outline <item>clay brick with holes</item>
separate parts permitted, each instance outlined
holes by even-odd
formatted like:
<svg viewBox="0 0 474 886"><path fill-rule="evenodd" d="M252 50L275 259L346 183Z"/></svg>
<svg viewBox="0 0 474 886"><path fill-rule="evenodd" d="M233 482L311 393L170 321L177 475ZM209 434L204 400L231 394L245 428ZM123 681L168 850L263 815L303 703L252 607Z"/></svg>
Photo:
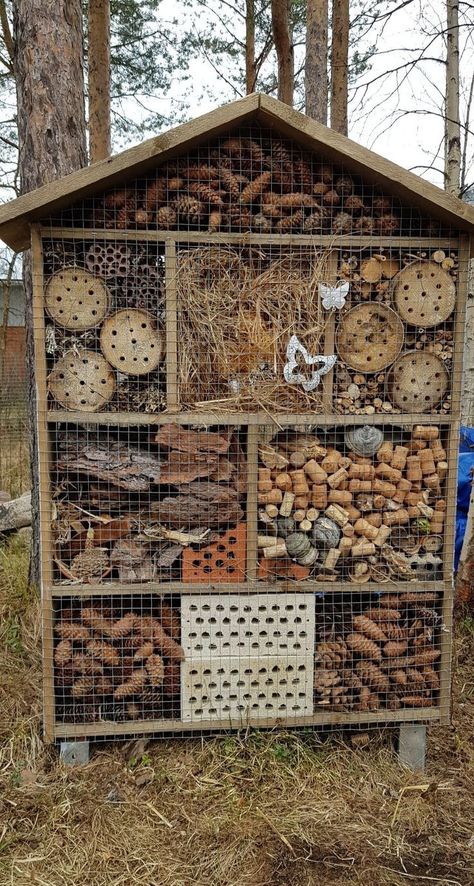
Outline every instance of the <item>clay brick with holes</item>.
<svg viewBox="0 0 474 886"><path fill-rule="evenodd" d="M222 535L217 542L202 548L198 551L187 549L183 552L182 567L183 582L197 582L205 584L244 582L246 577L246 524L242 523Z"/></svg>

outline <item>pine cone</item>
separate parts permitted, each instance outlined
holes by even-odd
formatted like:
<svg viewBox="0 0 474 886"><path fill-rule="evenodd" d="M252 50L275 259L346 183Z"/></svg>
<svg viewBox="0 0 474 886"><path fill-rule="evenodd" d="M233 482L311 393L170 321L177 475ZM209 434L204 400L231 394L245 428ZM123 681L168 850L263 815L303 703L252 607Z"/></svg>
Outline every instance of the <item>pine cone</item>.
<svg viewBox="0 0 474 886"><path fill-rule="evenodd" d="M332 167L324 163L320 168L317 174L319 179L325 183L331 186L333 179L333 172Z"/></svg>
<svg viewBox="0 0 474 886"><path fill-rule="evenodd" d="M54 662L58 667L62 667L71 661L72 656L73 652L73 647L71 641L68 639L64 639L59 642L56 647L54 653Z"/></svg>
<svg viewBox="0 0 474 886"><path fill-rule="evenodd" d="M240 195L239 203L244 205L248 205L261 200L262 194L264 193L265 189L271 182L272 174L269 170L258 176L245 187Z"/></svg>
<svg viewBox="0 0 474 886"><path fill-rule="evenodd" d="M195 198L188 195L182 195L173 201L173 206L176 210L180 219L187 222L189 224L197 225L205 213L205 208L203 203Z"/></svg>
<svg viewBox="0 0 474 886"><path fill-rule="evenodd" d="M401 627L397 624L387 623L386 625L384 622L384 631L386 635L389 640L402 640L407 639L407 629Z"/></svg>
<svg viewBox="0 0 474 886"><path fill-rule="evenodd" d="M365 635L371 639L379 642L386 641L388 638L382 629L373 621L363 615L353 617L353 624L354 630Z"/></svg>
<svg viewBox="0 0 474 886"><path fill-rule="evenodd" d="M86 548L74 557L71 563L71 572L75 577L84 581L90 581L96 578L101 578L103 574L110 568L110 563L109 554L107 549L94 546Z"/></svg>
<svg viewBox="0 0 474 886"><path fill-rule="evenodd" d="M351 177L347 175L342 175L337 177L334 184L334 187L338 194L343 195L347 195L352 194L354 185L353 181Z"/></svg>
<svg viewBox="0 0 474 886"><path fill-rule="evenodd" d="M344 210L353 214L357 214L363 211L364 205L360 197L356 195L351 195L346 197L343 204L344 206Z"/></svg>
<svg viewBox="0 0 474 886"><path fill-rule="evenodd" d="M220 180L224 189L229 193L234 200L239 200L242 185L248 184L248 180L246 176L242 176L234 175L233 172L227 169L220 164L219 169Z"/></svg>
<svg viewBox="0 0 474 886"><path fill-rule="evenodd" d="M423 673L414 668L407 668L406 670L407 678L408 682L420 686L425 686L425 678Z"/></svg>
<svg viewBox="0 0 474 886"><path fill-rule="evenodd" d="M291 163L291 156L290 152L287 147L282 141L271 140L271 159L276 163L286 166Z"/></svg>
<svg viewBox="0 0 474 886"><path fill-rule="evenodd" d="M380 216L380 218L376 219L376 230L382 235L392 235L398 233L400 228L400 219L392 214L385 214Z"/></svg>
<svg viewBox="0 0 474 886"><path fill-rule="evenodd" d="M262 196L262 203L261 210L263 214L269 218L280 218L282 214L281 209L281 195L275 193L271 191L266 191Z"/></svg>
<svg viewBox="0 0 474 886"><path fill-rule="evenodd" d="M149 184L145 194L145 198L144 202L145 208L149 211L156 211L160 205L166 201L167 191L166 180L163 178L158 178Z"/></svg>
<svg viewBox="0 0 474 886"><path fill-rule="evenodd" d="M101 665L86 655L76 653L72 659L71 665L73 672L89 676L100 675L104 673Z"/></svg>
<svg viewBox="0 0 474 886"><path fill-rule="evenodd" d="M148 680L148 675L146 669L136 669L132 674L128 680L115 688L114 693L114 698L117 700L130 697L136 694L140 694L143 690Z"/></svg>
<svg viewBox="0 0 474 886"><path fill-rule="evenodd" d="M179 176L173 176L168 178L166 182L167 188L168 193L179 191L183 189L185 185L184 179Z"/></svg>
<svg viewBox="0 0 474 886"><path fill-rule="evenodd" d="M165 666L165 670L163 684L163 694L168 697L179 696L181 683L181 666L177 663L170 663Z"/></svg>
<svg viewBox="0 0 474 886"><path fill-rule="evenodd" d="M218 192L206 184L198 183L191 183L189 187L189 193L197 197L201 202L216 206L223 206L224 202L219 192Z"/></svg>
<svg viewBox="0 0 474 886"><path fill-rule="evenodd" d="M292 164L293 168L293 173L296 181L304 186L304 187L311 188L312 184L312 173L309 165L304 159L295 159Z"/></svg>
<svg viewBox="0 0 474 886"><path fill-rule="evenodd" d="M435 705L432 699L426 696L413 694L411 695L401 696L400 699L401 703L407 706L412 707L431 707Z"/></svg>
<svg viewBox="0 0 474 886"><path fill-rule="evenodd" d="M431 688L436 690L439 689L440 683L439 675L434 669L429 667L425 667L422 671L425 681L426 685Z"/></svg>
<svg viewBox="0 0 474 886"><path fill-rule="evenodd" d="M329 185L322 181L319 181L313 184L313 194L320 198L324 197L325 194L330 190L331 190Z"/></svg>
<svg viewBox="0 0 474 886"><path fill-rule="evenodd" d="M84 677L76 680L73 685L71 689L71 693L74 698L80 697L92 694L94 690L94 685L95 685L93 677Z"/></svg>
<svg viewBox="0 0 474 886"><path fill-rule="evenodd" d="M149 681L152 687L158 687L162 685L165 671L163 660L159 655L154 654L149 656L145 666L149 676Z"/></svg>
<svg viewBox="0 0 474 886"><path fill-rule="evenodd" d="M243 154L244 150L244 140L237 136L238 137L232 137L225 140L220 144L221 149L231 156L239 157Z"/></svg>
<svg viewBox="0 0 474 886"><path fill-rule="evenodd" d="M383 648L383 652L384 656L389 658L396 657L403 655L407 649L408 645L406 641L388 641Z"/></svg>
<svg viewBox="0 0 474 886"><path fill-rule="evenodd" d="M219 180L220 174L219 170L214 166L203 164L193 164L182 169L183 178L184 177L191 181L197 181L202 183Z"/></svg>
<svg viewBox="0 0 474 886"><path fill-rule="evenodd" d="M281 219L275 223L275 231L282 234L290 232L302 227L304 220L304 210L298 210L292 214Z"/></svg>
<svg viewBox="0 0 474 886"><path fill-rule="evenodd" d="M305 218L303 227L304 233L317 233L321 231L326 227L328 220L328 210L323 207L317 207Z"/></svg>
<svg viewBox="0 0 474 886"><path fill-rule="evenodd" d="M223 226L224 222L224 217L222 213L218 210L214 210L210 212L208 223L209 221L208 231L211 233L217 232Z"/></svg>
<svg viewBox="0 0 474 886"><path fill-rule="evenodd" d="M366 686L362 686L360 690L358 703L353 706L356 711L368 711L371 697L370 687Z"/></svg>
<svg viewBox="0 0 474 886"><path fill-rule="evenodd" d="M280 205L285 208L296 208L309 207L311 208L317 206L317 205L314 199L310 194L293 192L279 196L279 201Z"/></svg>
<svg viewBox="0 0 474 886"><path fill-rule="evenodd" d="M390 686L389 679L376 665L371 662L361 660L356 663L356 668L357 672L363 681L373 688L379 691L386 692L389 690Z"/></svg>
<svg viewBox="0 0 474 886"><path fill-rule="evenodd" d="M93 639L95 640L89 640L86 644L87 651L90 656L95 659L102 662L109 667L118 666L120 663L120 657L116 649L107 642Z"/></svg>
<svg viewBox="0 0 474 886"><path fill-rule="evenodd" d="M153 631L153 638L155 642L155 645L162 654L173 661L180 661L184 660L184 651L181 646L166 633L160 624L156 621Z"/></svg>
<svg viewBox="0 0 474 886"><path fill-rule="evenodd" d="M103 636L111 636L111 631L113 622L112 619L106 619L100 611L91 607L86 607L81 610L81 620L96 634Z"/></svg>
<svg viewBox="0 0 474 886"><path fill-rule="evenodd" d="M175 210L170 206L164 206L159 208L156 217L156 221L158 229L162 230L166 230L175 227L177 223L177 214Z"/></svg>
<svg viewBox="0 0 474 886"><path fill-rule="evenodd" d="M63 639L67 639L73 641L80 641L90 639L91 635L89 629L85 626L75 623L61 622L55 626L54 632Z"/></svg>
<svg viewBox="0 0 474 886"><path fill-rule="evenodd" d="M133 657L133 662L138 662L142 661L152 655L154 650L154 645L152 641L147 641L141 644L136 651Z"/></svg>
<svg viewBox="0 0 474 886"><path fill-rule="evenodd" d="M113 191L105 195L103 202L104 207L111 209L119 209L125 207L126 205L130 205L130 200L133 199L133 192L124 189L117 191Z"/></svg>
<svg viewBox="0 0 474 886"><path fill-rule="evenodd" d="M270 220L262 213L258 213L253 215L252 214L251 224L252 230L256 231L263 234L270 233L272 230L272 224Z"/></svg>
<svg viewBox="0 0 474 886"><path fill-rule="evenodd" d="M249 154L253 162L257 166L262 166L266 161L266 157L259 143L254 140L250 139L245 139L244 142L245 147Z"/></svg>
<svg viewBox="0 0 474 886"><path fill-rule="evenodd" d="M374 213L381 215L385 214L390 212L392 206L392 202L391 198L380 196L375 196L372 201L372 209Z"/></svg>
<svg viewBox="0 0 474 886"><path fill-rule="evenodd" d="M353 224L353 220L351 215L345 212L338 212L333 220L332 229L333 233L339 235L350 233L352 230Z"/></svg>
<svg viewBox="0 0 474 886"><path fill-rule="evenodd" d="M392 671L389 675L390 679L397 685L403 685L401 686L407 685L408 679L406 670L400 669Z"/></svg>
<svg viewBox="0 0 474 886"><path fill-rule="evenodd" d="M132 632L134 628L137 617L134 612L128 612L124 616L113 622L110 631L110 637L114 639L120 639L126 636Z"/></svg>
<svg viewBox="0 0 474 886"><path fill-rule="evenodd" d="M251 223L252 217L250 211L237 206L235 207L229 206L229 220L231 229L241 231L251 231Z"/></svg>
<svg viewBox="0 0 474 886"><path fill-rule="evenodd" d="M360 655L365 658L372 659L376 661L380 661L382 657L381 651L374 641L359 633L349 633L345 639L348 647Z"/></svg>
<svg viewBox="0 0 474 886"><path fill-rule="evenodd" d="M369 609L364 611L364 616L375 622L385 622L398 621L401 617L400 611L389 608L383 608L379 609Z"/></svg>
<svg viewBox="0 0 474 886"><path fill-rule="evenodd" d="M354 230L359 234L363 236L369 236L373 234L375 229L375 222L373 218L369 216L363 216L354 220Z"/></svg>
<svg viewBox="0 0 474 886"><path fill-rule="evenodd" d="M339 206L341 202L340 195L334 190L328 190L323 196L322 200L324 205L331 207Z"/></svg>

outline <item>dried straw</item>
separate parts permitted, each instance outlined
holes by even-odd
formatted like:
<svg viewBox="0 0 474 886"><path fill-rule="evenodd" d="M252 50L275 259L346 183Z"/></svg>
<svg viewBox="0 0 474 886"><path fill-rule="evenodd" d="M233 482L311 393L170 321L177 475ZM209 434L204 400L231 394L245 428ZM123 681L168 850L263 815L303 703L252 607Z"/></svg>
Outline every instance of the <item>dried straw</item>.
<svg viewBox="0 0 474 886"><path fill-rule="evenodd" d="M185 408L217 408L222 410L315 411L321 408L321 387L307 394L300 387L287 384L283 377L288 341L294 333L311 354L322 354L324 328L327 322L319 302L318 283L328 279L328 252L305 248L287 253L248 249L212 246L192 249L180 254L177 273L179 376L180 405Z"/></svg>

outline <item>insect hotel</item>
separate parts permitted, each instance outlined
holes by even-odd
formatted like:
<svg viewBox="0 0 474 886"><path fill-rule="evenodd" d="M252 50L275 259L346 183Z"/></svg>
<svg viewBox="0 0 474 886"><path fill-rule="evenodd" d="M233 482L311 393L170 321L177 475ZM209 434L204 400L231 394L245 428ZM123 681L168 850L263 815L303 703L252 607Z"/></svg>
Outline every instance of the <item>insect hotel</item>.
<svg viewBox="0 0 474 886"><path fill-rule="evenodd" d="M259 727L449 722L453 546L464 310L474 210L434 186L267 96L251 95L16 200L0 210L0 234L15 251L32 246L41 548L45 734L49 741Z"/></svg>

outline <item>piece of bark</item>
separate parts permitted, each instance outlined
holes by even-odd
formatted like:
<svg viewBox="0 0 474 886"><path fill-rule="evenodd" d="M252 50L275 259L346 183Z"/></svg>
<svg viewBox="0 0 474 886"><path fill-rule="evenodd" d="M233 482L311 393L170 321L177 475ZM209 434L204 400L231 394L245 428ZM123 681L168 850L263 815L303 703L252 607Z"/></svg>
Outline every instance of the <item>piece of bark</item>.
<svg viewBox="0 0 474 886"><path fill-rule="evenodd" d="M155 442L161 446L184 453L193 454L200 451L206 453L217 453L222 454L228 452L230 444L230 433L218 433L203 431L195 431L186 429L174 424L171 424L162 426L154 438Z"/></svg>
<svg viewBox="0 0 474 886"><path fill-rule="evenodd" d="M0 532L4 532L14 530L31 525L32 514L31 507L31 492L27 492L20 497L13 500L4 502L0 504Z"/></svg>
<svg viewBox="0 0 474 886"><path fill-rule="evenodd" d="M61 454L56 463L56 469L61 473L91 476L120 488L138 492L148 491L152 483L161 483L160 477L162 462L155 456L123 443L118 442L102 446L84 446L80 452L76 455L65 452Z"/></svg>
<svg viewBox="0 0 474 886"><path fill-rule="evenodd" d="M173 497L166 497L160 502L157 511L160 521L169 526L178 528L193 527L203 524L210 527L215 527L225 524L235 524L241 521L243 517L242 509L237 501L223 502L208 501L194 496L184 495Z"/></svg>
<svg viewBox="0 0 474 886"><path fill-rule="evenodd" d="M149 550L148 546L130 539L121 539L114 546L111 552L110 559L111 564L119 573L119 581L123 582L144 581L151 581L154 577L154 570L152 561L149 555Z"/></svg>
<svg viewBox="0 0 474 886"><path fill-rule="evenodd" d="M179 492L183 495L188 494L194 497L218 503L223 503L234 502L238 500L238 494L235 488L223 485L208 480L206 481L198 480L200 481L180 485Z"/></svg>
<svg viewBox="0 0 474 886"><path fill-rule="evenodd" d="M109 523L95 526L92 541L94 546L100 546L107 543L121 539L130 533L132 526L130 516L122 519L113 519ZM68 558L72 558L85 548L89 530L85 529L78 533L63 545L59 546L59 553L60 559Z"/></svg>
<svg viewBox="0 0 474 886"><path fill-rule="evenodd" d="M170 569L182 552L183 548L181 545L171 545L158 551L153 557L154 564L157 569Z"/></svg>
<svg viewBox="0 0 474 886"><path fill-rule="evenodd" d="M189 483L201 477L209 477L212 471L217 471L219 463L219 459L218 455L209 453L197 452L192 453L176 451L171 451L167 462L163 463L159 481L161 484L174 485L180 485L183 483Z"/></svg>
<svg viewBox="0 0 474 886"><path fill-rule="evenodd" d="M247 480L248 470L246 458L238 439L237 435L233 433L230 444L228 455L229 460L235 465L235 473L232 482L235 489L241 494L245 494L247 490Z"/></svg>

